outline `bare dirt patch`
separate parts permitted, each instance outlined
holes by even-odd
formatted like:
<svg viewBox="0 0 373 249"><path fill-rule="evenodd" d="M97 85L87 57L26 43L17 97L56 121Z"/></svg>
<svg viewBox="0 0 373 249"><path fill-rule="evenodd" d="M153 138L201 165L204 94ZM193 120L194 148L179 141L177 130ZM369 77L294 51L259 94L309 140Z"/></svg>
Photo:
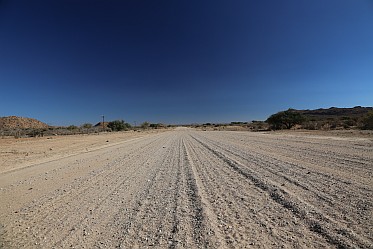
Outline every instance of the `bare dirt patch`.
<svg viewBox="0 0 373 249"><path fill-rule="evenodd" d="M108 133L98 133L77 135L61 136L54 136L30 138L20 138L16 139L11 137L0 139L0 173L6 171L13 170L39 163L55 160L65 157L75 155L110 146L132 139L140 138L149 134L162 132L165 130L150 130L138 132L133 131Z"/></svg>

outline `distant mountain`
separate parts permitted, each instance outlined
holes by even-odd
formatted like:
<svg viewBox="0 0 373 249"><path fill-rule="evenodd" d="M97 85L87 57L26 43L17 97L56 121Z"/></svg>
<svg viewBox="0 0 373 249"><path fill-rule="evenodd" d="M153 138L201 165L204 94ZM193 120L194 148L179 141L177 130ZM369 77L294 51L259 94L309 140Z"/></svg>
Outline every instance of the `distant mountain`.
<svg viewBox="0 0 373 249"><path fill-rule="evenodd" d="M368 112L373 111L373 107L367 107L355 106L357 107L349 108L342 108L332 107L328 109L305 110L295 110L295 111L300 113L307 117L311 120L316 120L337 119L343 119L347 118L354 119L358 119L362 117L368 113Z"/></svg>
<svg viewBox="0 0 373 249"><path fill-rule="evenodd" d="M0 129L27 129L31 128L36 129L47 128L50 126L42 122L32 118L22 117L13 116L9 116L7 117L0 117Z"/></svg>

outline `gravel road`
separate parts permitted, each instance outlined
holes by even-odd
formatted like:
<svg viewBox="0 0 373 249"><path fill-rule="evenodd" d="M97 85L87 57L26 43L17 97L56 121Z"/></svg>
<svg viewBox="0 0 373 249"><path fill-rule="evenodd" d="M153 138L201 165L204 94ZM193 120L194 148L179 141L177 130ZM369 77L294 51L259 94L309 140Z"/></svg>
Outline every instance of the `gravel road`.
<svg viewBox="0 0 373 249"><path fill-rule="evenodd" d="M373 141L368 138L349 138L267 133L208 131L199 131L183 128L124 141L111 146L11 171L0 173L0 247L9 248L241 248L373 248Z"/></svg>

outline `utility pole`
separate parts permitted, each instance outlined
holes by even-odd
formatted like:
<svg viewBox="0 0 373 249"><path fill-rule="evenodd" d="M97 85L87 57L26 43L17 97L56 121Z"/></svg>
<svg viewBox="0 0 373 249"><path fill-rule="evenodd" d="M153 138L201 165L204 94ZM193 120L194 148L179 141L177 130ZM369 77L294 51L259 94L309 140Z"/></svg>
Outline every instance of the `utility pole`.
<svg viewBox="0 0 373 249"><path fill-rule="evenodd" d="M104 123L104 115L102 115L102 126L103 132L105 130Z"/></svg>

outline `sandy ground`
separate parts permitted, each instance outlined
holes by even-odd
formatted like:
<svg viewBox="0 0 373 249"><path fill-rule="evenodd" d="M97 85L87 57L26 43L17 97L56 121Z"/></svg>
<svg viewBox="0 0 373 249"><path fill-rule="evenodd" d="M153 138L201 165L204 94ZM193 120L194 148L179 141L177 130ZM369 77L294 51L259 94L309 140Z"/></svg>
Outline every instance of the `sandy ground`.
<svg viewBox="0 0 373 249"><path fill-rule="evenodd" d="M60 138L1 142L0 205L1 246L5 248L245 248L373 248L373 142L371 138L357 137L323 136L300 133L253 133L249 132L199 131L183 128L170 131L146 134L128 133L110 135L66 137Z"/></svg>
<svg viewBox="0 0 373 249"><path fill-rule="evenodd" d="M162 130L133 131L109 133L96 133L79 135L59 136L51 136L32 138L22 138L16 139L9 137L0 140L0 173L7 171L15 170L32 165L59 159L70 156L84 153L103 148L112 146L125 141L139 138L150 134L163 132L166 130L160 129Z"/></svg>

